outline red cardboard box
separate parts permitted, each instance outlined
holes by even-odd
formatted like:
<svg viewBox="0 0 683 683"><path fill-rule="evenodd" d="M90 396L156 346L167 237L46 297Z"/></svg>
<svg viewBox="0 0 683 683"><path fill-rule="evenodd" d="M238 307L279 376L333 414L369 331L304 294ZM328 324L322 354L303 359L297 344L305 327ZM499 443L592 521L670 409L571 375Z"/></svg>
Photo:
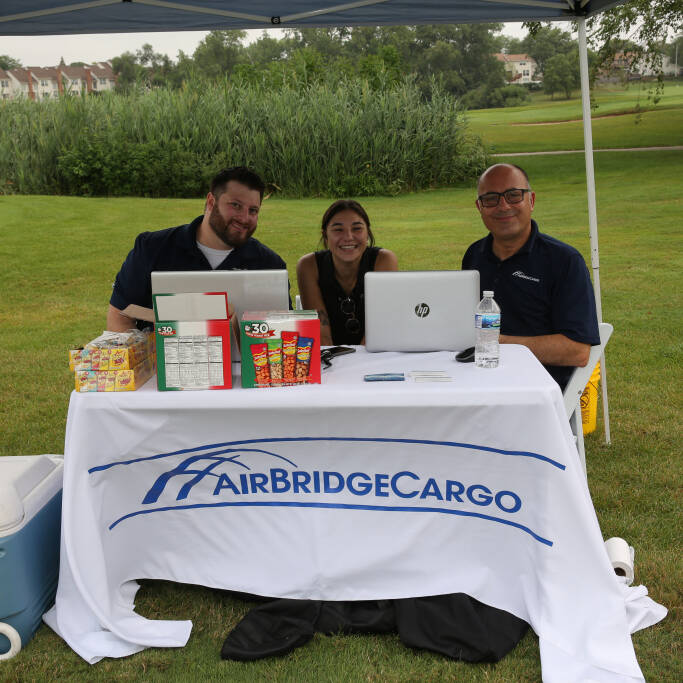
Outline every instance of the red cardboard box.
<svg viewBox="0 0 683 683"><path fill-rule="evenodd" d="M248 311L243 313L240 323L241 353L242 368L241 373L243 388L292 386L321 382L320 333L320 323L316 311L302 311Z"/></svg>

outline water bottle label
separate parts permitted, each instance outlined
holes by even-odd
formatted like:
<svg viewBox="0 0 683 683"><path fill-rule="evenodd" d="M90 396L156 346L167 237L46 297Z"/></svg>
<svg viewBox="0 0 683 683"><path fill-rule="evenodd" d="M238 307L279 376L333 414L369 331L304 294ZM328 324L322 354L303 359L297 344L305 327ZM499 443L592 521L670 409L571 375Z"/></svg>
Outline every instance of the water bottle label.
<svg viewBox="0 0 683 683"><path fill-rule="evenodd" d="M475 314L475 328L480 329L493 329L491 328L500 329L500 321L501 317L499 313L492 313L488 314Z"/></svg>

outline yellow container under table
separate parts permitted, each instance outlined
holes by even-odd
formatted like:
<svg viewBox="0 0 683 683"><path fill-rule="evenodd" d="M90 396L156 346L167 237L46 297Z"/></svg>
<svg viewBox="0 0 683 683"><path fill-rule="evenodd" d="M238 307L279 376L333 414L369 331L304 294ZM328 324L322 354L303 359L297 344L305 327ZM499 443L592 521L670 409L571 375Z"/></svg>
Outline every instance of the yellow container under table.
<svg viewBox="0 0 683 683"><path fill-rule="evenodd" d="M583 435L591 433L596 430L597 416L598 392L598 388L600 377L600 363L598 363L595 368L581 396L580 401L582 420Z"/></svg>

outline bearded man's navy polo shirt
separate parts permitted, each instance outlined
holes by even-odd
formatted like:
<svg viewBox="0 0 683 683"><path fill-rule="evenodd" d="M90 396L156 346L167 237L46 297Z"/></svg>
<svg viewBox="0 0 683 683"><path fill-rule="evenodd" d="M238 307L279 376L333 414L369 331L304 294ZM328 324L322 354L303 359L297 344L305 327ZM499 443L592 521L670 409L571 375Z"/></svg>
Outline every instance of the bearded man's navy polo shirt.
<svg viewBox="0 0 683 683"><path fill-rule="evenodd" d="M211 266L196 244L196 232L204 216L199 216L189 224L153 232L144 232L137 236L133 249L128 255L116 277L110 302L115 308L122 310L132 304L152 308L151 271L195 271L212 270ZM286 269L286 264L280 256L254 238L250 238L244 245L233 249L217 269L225 270Z"/></svg>
<svg viewBox="0 0 683 683"><path fill-rule="evenodd" d="M532 220L531 235L523 247L511 257L501 261L492 251L493 238L491 234L471 245L463 257L462 270L479 270L481 290L493 290L495 299L501 309L501 334L517 336L536 336L560 333L577 342L598 346L600 340L593 288L584 259L576 249L548 235L539 232L536 222ZM564 366L544 366L563 390L574 368Z"/></svg>

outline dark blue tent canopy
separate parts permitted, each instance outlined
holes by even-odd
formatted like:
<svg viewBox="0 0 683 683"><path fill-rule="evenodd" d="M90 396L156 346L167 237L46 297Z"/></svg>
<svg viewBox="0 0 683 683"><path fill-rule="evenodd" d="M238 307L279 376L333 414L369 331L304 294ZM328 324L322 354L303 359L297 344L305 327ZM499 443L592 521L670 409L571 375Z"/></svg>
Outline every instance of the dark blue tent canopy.
<svg viewBox="0 0 683 683"><path fill-rule="evenodd" d="M87 0L82 2L65 0L3 0L0 4L0 35L56 35L65 34L240 29L248 28L344 26L363 25L399 25L496 22L536 20L567 20L588 15L619 4L624 0L350 0L129 0Z"/></svg>

